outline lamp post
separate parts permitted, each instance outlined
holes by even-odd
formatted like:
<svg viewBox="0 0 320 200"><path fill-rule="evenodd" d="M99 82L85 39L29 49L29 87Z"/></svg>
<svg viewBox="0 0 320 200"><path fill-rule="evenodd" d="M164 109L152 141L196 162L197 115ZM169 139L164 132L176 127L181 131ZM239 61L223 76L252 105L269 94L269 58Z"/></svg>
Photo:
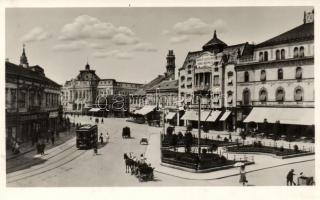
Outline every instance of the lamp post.
<svg viewBox="0 0 320 200"><path fill-rule="evenodd" d="M201 137L201 98L199 95L198 100L198 155L200 159L201 153L200 139Z"/></svg>

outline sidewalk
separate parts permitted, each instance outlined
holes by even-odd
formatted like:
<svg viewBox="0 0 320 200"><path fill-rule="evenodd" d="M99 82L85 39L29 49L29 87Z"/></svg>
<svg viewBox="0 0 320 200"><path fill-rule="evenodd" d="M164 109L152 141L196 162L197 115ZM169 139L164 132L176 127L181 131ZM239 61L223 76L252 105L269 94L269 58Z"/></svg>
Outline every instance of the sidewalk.
<svg viewBox="0 0 320 200"><path fill-rule="evenodd" d="M234 168L212 172L204 173L194 173L168 167L161 165L160 154L160 138L159 133L151 133L149 140L149 144L145 153L148 163L149 161L154 168L155 166L155 171L161 173L181 178L185 179L198 180L208 180L219 179L239 175L239 168ZM254 156L255 164L246 166L246 170L248 173L261 170L285 165L313 160L316 159L314 155L293 158L287 159L279 159L266 155L262 155L246 154L246 156ZM230 153L229 156L231 159L235 154ZM239 156L239 154L236 155Z"/></svg>
<svg viewBox="0 0 320 200"><path fill-rule="evenodd" d="M6 159L7 161L18 157L30 152L36 150L36 145L35 143L32 147L30 142L28 142L20 145L20 153L18 154L14 154L10 149L6 149ZM71 128L70 131L66 131L62 132L59 133L59 137L55 137L55 143L53 146L51 143L51 139L47 144L46 142L46 146L45 150L52 148L61 144L73 137L74 137L75 133L73 128Z"/></svg>

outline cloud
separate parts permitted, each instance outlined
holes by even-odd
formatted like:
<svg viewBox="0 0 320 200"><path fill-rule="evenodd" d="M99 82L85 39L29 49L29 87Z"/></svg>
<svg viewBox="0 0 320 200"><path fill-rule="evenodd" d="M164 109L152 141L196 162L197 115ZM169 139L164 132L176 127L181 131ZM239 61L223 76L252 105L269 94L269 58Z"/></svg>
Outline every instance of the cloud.
<svg viewBox="0 0 320 200"><path fill-rule="evenodd" d="M29 42L42 41L47 39L51 37L51 35L41 27L35 27L23 36L21 37L21 41L24 42Z"/></svg>
<svg viewBox="0 0 320 200"><path fill-rule="evenodd" d="M163 35L167 35L171 32L168 30L164 30L160 33Z"/></svg>
<svg viewBox="0 0 320 200"><path fill-rule="evenodd" d="M132 48L133 51L148 52L154 52L159 51L153 46L151 45L153 44L147 43L139 43L135 45Z"/></svg>
<svg viewBox="0 0 320 200"><path fill-rule="evenodd" d="M85 48L88 45L87 42L81 40L79 41L72 41L64 43L62 43L58 44L53 47L53 50L58 51L78 51Z"/></svg>
<svg viewBox="0 0 320 200"><path fill-rule="evenodd" d="M103 39L112 40L115 44L120 45L134 44L138 42L138 39L134 36L134 32L128 27L122 26L117 27L111 23L103 22L96 18L86 15L82 15L77 17L70 23L63 26L60 32L59 40L79 40L88 39L99 40Z"/></svg>
<svg viewBox="0 0 320 200"><path fill-rule="evenodd" d="M100 58L106 58L111 57L119 59L129 59L133 58L133 56L130 52L115 50L111 50L113 51L101 51L95 52L93 53L93 57Z"/></svg>
<svg viewBox="0 0 320 200"><path fill-rule="evenodd" d="M115 35L112 39L113 43L117 44L118 45L124 45L135 44L139 42L137 38L130 35L128 35L121 33L119 33Z"/></svg>
<svg viewBox="0 0 320 200"><path fill-rule="evenodd" d="M176 23L173 28L174 32L179 35L202 35L210 33L212 33L215 29L221 32L225 31L227 26L224 20L218 19L212 23L207 23L198 18L190 18L185 21Z"/></svg>
<svg viewBox="0 0 320 200"><path fill-rule="evenodd" d="M170 42L171 43L180 43L185 42L189 40L189 37L186 35L182 35L178 36L175 36L171 37Z"/></svg>

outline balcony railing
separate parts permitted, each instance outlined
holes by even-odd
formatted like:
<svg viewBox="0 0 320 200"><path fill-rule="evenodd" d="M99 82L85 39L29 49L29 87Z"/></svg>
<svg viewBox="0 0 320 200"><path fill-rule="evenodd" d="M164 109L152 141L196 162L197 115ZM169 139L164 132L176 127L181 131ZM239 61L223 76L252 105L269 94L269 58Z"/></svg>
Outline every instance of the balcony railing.
<svg viewBox="0 0 320 200"><path fill-rule="evenodd" d="M195 85L194 87L195 91L199 91L208 90L210 89L210 85Z"/></svg>

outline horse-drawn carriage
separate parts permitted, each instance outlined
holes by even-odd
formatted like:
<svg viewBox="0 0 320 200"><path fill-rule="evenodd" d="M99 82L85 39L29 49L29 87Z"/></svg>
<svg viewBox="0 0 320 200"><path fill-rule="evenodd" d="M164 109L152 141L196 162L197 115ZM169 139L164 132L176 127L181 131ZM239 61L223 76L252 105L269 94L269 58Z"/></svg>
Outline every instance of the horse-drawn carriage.
<svg viewBox="0 0 320 200"><path fill-rule="evenodd" d="M124 127L122 133L122 138L130 138L131 137L131 133L129 132L131 132L129 127Z"/></svg>
<svg viewBox="0 0 320 200"><path fill-rule="evenodd" d="M155 169L145 163L138 165L138 171L137 175L136 175L140 182L145 181L153 180L154 176L153 172L154 170Z"/></svg>

